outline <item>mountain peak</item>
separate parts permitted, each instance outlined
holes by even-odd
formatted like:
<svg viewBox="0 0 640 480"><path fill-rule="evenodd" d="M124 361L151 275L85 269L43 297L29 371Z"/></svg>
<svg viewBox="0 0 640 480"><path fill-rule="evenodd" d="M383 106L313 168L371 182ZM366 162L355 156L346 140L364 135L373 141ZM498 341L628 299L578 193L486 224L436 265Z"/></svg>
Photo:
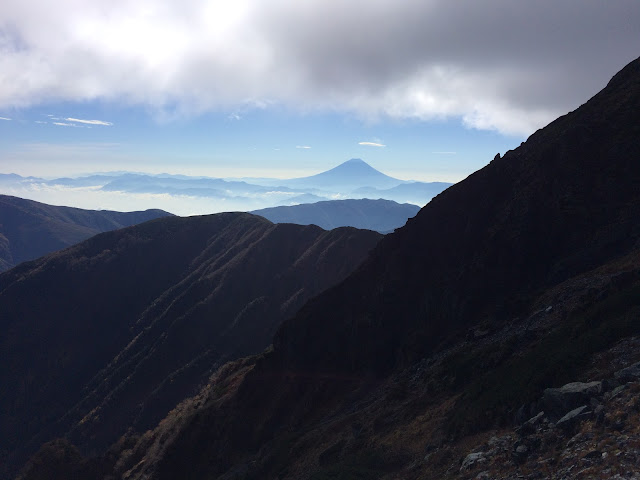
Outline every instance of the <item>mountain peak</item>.
<svg viewBox="0 0 640 480"><path fill-rule="evenodd" d="M624 83L628 82L637 84L640 76L640 57L638 57L625 66L625 67L612 77L607 86L607 89L620 88Z"/></svg>
<svg viewBox="0 0 640 480"><path fill-rule="evenodd" d="M351 159L346 161L341 165L352 164L358 164L365 165L370 167L370 165L366 163L366 162L359 158L353 158Z"/></svg>
<svg viewBox="0 0 640 480"><path fill-rule="evenodd" d="M351 175L356 174L360 174L380 176L391 178L387 176L370 165L361 159L357 158L352 158L331 169L323 173L334 172L346 173Z"/></svg>
<svg viewBox="0 0 640 480"><path fill-rule="evenodd" d="M313 176L296 179L293 182L318 187L348 187L353 189L365 186L380 188L391 188L404 182L389 176L379 171L361 159L353 158L342 163L331 169Z"/></svg>
<svg viewBox="0 0 640 480"><path fill-rule="evenodd" d="M342 163L336 167L333 168L337 168L346 167L355 168L364 168L374 170L378 172L376 169L363 160L359 158L352 158Z"/></svg>

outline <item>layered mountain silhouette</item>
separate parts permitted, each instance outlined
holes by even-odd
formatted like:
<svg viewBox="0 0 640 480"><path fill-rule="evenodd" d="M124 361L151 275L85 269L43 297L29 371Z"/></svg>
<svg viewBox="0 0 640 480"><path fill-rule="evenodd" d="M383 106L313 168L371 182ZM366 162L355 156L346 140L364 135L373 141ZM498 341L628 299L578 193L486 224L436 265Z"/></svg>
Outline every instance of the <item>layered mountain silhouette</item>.
<svg viewBox="0 0 640 480"><path fill-rule="evenodd" d="M392 198L397 202L408 202L416 204L425 204L429 200L448 188L452 184L444 182L406 182L387 189L380 189L369 187L361 187L353 191L353 195L361 196L365 198Z"/></svg>
<svg viewBox="0 0 640 480"><path fill-rule="evenodd" d="M136 193L148 193L191 194L215 198L226 198L229 191L234 191L241 195L254 194L268 191L262 186L240 181L231 181L214 178L192 178L180 176L155 176L136 174L124 174L109 179L102 189L106 191L120 191Z"/></svg>
<svg viewBox="0 0 640 480"><path fill-rule="evenodd" d="M312 299L278 328L272 348L260 355L235 361L219 369L197 395L179 404L152 432L126 436L101 455L91 458L80 455L87 444L71 436L45 445L26 467L22 478L111 478L144 479L199 478L291 479L480 478L490 475L482 468L502 468L500 479L540 473L548 477L611 476L634 451L640 420L637 404L638 352L640 301L640 133L640 58L621 70L602 91L582 106L533 134L526 142L439 195L402 228L382 239L361 266L343 281ZM562 476L559 470L569 444L609 431L611 437L583 452ZM534 472L520 468L535 451L544 454ZM484 450L468 450L478 441L487 443L496 461ZM615 402L625 391L626 407ZM622 445L619 434L630 440Z"/></svg>
<svg viewBox="0 0 640 480"><path fill-rule="evenodd" d="M411 204L399 204L392 201L380 199L376 200L363 199L359 200L341 200L327 201L291 206L283 206L257 210L250 213L262 216L275 223L291 223L305 225L314 224L326 229L331 229L343 226L350 226L358 228L374 230L383 233L388 233L404 225L408 219L414 216L419 210L418 206Z"/></svg>
<svg viewBox="0 0 640 480"><path fill-rule="evenodd" d="M157 218L172 215L161 210L149 210L137 212L119 212L102 210L98 211L50 205L6 195L0 195L0 273L21 262L34 259L51 252L73 245L98 233L133 225Z"/></svg>
<svg viewBox="0 0 640 480"><path fill-rule="evenodd" d="M513 423L516 411L535 415L544 388L611 374L618 364L635 358L630 347L640 332L636 318L640 310L640 169L636 168L640 149L640 60L636 60L615 76L605 89L584 105L534 134L523 144L438 196L404 227L384 238L361 266L343 282L314 298L278 329L272 349L261 356L232 363L219 370L200 394L178 406L155 430L139 438L124 439L96 463L85 460L65 441L47 445L27 468L24 478L33 478L46 467L50 474L71 470L80 477L107 474L125 478L458 478L471 478L466 468L485 453L466 455L467 435L504 427ZM494 441L510 443L501 464L516 471L526 453L546 446L528 441L523 429L516 436ZM601 428L627 428L602 418ZM544 463L552 476L557 460ZM638 416L629 410L626 423ZM556 435L572 434L558 427Z"/></svg>
<svg viewBox="0 0 640 480"><path fill-rule="evenodd" d="M220 365L229 360L259 352L269 345L278 325L293 314L309 298L342 279L355 268L382 236L375 232L342 227L327 232L316 226L275 225L263 218L241 212L200 217L164 218L116 231L100 234L68 249L20 265L0 275L0 415L4 476L43 442L64 434L82 446L85 453L101 451L130 429L140 432L152 427L186 396L194 393Z"/></svg>
<svg viewBox="0 0 640 480"><path fill-rule="evenodd" d="M385 199L401 203L406 202L423 205L453 184L444 182L429 182L409 181L397 179L382 173L360 159L353 158L329 170L313 176L281 180L259 179L250 180L257 183L261 182L266 185L278 186L293 190L308 189L314 197L307 198L303 195L294 197L301 203L311 203L318 200L318 194L328 196L332 193L337 193L355 199Z"/></svg>
<svg viewBox="0 0 640 480"><path fill-rule="evenodd" d="M37 191L66 189L72 192L76 189L90 187L104 194L127 194L135 196L142 194L161 194L171 196L192 197L194 203L198 202L199 210L206 204L206 213L233 210L248 211L282 205L310 203L338 198L360 198L383 199L422 205L452 184L439 182L430 183L400 180L386 175L359 159L351 159L327 171L308 177L285 179L263 178L229 179L162 174L156 175L137 173L116 172L109 174L99 174L76 178L61 178L50 180L32 177L24 178L14 174L0 174L0 186L10 191L25 191L25 196L33 196ZM194 212L175 212L181 214L188 215Z"/></svg>

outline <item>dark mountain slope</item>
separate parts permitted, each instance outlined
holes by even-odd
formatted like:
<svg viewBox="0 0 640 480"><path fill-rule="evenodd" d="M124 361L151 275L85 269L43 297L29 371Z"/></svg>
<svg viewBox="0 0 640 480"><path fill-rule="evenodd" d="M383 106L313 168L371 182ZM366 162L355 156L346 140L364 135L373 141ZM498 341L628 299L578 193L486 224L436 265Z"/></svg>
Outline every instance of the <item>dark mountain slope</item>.
<svg viewBox="0 0 640 480"><path fill-rule="evenodd" d="M526 143L439 195L400 231L383 240L366 264L339 287L310 302L297 317L283 326L275 341L275 355L284 365L310 366L324 370L363 370L383 372L419 357L456 329L480 319L490 319L498 324L508 319L534 293L628 252L638 241L640 231L640 171L637 160L640 154L640 61L635 61L614 77L607 87L583 106L532 135ZM329 352L320 338L332 340ZM337 321L326 323L327 311Z"/></svg>
<svg viewBox="0 0 640 480"><path fill-rule="evenodd" d="M99 235L66 250L18 266L0 276L0 362L0 429L3 433L3 454L10 468L22 459L24 454L56 435L68 434L85 452L99 451L130 428L143 431L153 425L184 397L193 393L221 362L265 349L281 321L294 314L306 299L344 278L360 262L381 236L375 232L345 228L327 232L315 226L275 225L262 218L241 212L199 217L158 219L141 225Z"/></svg>
<svg viewBox="0 0 640 480"><path fill-rule="evenodd" d="M161 210L151 210L136 212L95 211L68 207L54 206L10 196L0 195L0 272L8 269L21 262L34 259L46 254L72 245L99 233L129 226L157 218L172 215Z"/></svg>
<svg viewBox="0 0 640 480"><path fill-rule="evenodd" d="M331 229L343 226L374 230L383 233L387 233L404 225L409 217L413 217L419 210L419 206L408 204L399 204L395 202L381 199L375 200L364 199L360 200L345 200L324 201L315 203L290 206L273 207L254 211L250 213L262 216L275 223L291 223L305 225L314 224L326 229Z"/></svg>
<svg viewBox="0 0 640 480"><path fill-rule="evenodd" d="M519 402L530 401L546 387L574 379L589 380L588 367L594 353L609 348L622 337L639 334L637 320L640 279L640 60L635 60L612 79L606 88L583 106L532 135L527 142L438 196L402 229L383 239L365 263L341 284L316 297L278 330L272 351L250 362L229 365L200 396L180 407L131 452L123 455L116 470L137 478L386 478L437 478L460 469L459 451L447 446L459 435L512 419Z"/></svg>

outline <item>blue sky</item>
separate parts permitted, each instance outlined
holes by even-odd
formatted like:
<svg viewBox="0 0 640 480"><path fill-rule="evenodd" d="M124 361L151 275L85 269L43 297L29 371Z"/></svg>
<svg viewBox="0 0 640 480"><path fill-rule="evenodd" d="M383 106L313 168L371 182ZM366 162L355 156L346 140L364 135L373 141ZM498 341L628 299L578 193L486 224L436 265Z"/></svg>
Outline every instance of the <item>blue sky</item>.
<svg viewBox="0 0 640 480"><path fill-rule="evenodd" d="M12 120L0 122L3 138L0 153L11 171L22 175L49 176L74 175L99 171L142 171L152 173L164 172L223 177L268 176L285 178L313 174L330 168L350 158L362 158L373 166L399 178L432 181L457 181L487 163L495 154L517 146L525 137L514 135L505 135L495 131L465 128L455 119L425 122L412 119L395 119L384 121L368 122L349 115L334 113L307 113L287 112L276 109L247 111L241 115L212 112L195 117L159 122L139 108L119 109L91 103L82 106L63 104L12 111ZM108 125L82 123L83 119L99 119Z"/></svg>
<svg viewBox="0 0 640 480"><path fill-rule="evenodd" d="M0 173L54 177L113 170L178 173L222 177L266 176L281 177L305 176L326 170L352 157L362 158L377 169L400 178L428 181L458 181L489 162L495 154L516 147L538 128L581 104L603 87L611 76L640 53L640 3L635 0L606 2L588 0L520 2L491 0L460 5L438 0L375 0L364 8L346 0L310 0L306 2L242 0L227 2L124 0L7 1L0 5Z"/></svg>

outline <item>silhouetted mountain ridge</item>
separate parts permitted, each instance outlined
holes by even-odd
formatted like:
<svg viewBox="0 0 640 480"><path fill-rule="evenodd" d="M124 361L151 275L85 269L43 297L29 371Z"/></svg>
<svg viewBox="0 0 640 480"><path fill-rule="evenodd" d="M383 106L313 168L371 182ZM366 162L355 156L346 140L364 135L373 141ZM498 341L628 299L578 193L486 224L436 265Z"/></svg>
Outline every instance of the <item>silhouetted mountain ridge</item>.
<svg viewBox="0 0 640 480"><path fill-rule="evenodd" d="M98 233L121 228L172 214L161 210L149 210L138 212L119 212L103 210L99 211L49 205L33 201L0 194L0 272L8 269L21 262L34 259L51 252L73 245Z"/></svg>
<svg viewBox="0 0 640 480"><path fill-rule="evenodd" d="M276 337L275 352L281 351L287 363L313 364L322 369L345 368L384 370L422 354L452 330L484 315L504 322L514 310L521 308L518 292L529 292L554 285L572 276L595 267L635 247L640 231L640 188L635 159L640 151L639 120L640 78L637 60L613 78L609 86L580 108L532 135L525 144L495 159L490 164L436 197L396 234L384 239L363 267L339 287L312 301L296 319L286 323ZM343 322L328 324L322 320L328 312L344 311ZM322 347L316 334L331 338L332 351ZM346 327L352 333L347 337L340 334ZM347 298L359 298L356 304Z"/></svg>
<svg viewBox="0 0 640 480"><path fill-rule="evenodd" d="M327 201L291 206L285 206L256 210L250 213L262 216L275 223L292 223L304 225L314 224L326 229L331 229L343 226L374 230L385 234L404 225L408 219L416 214L419 210L419 206L408 204L399 204L395 202L381 199L375 200L364 199L352 200Z"/></svg>
<svg viewBox="0 0 640 480"><path fill-rule="evenodd" d="M142 432L156 424L175 404L196 390L220 364L237 357L261 351L271 342L272 335L281 321L294 314L306 299L345 277L358 264L381 237L378 233L346 227L327 232L315 226L275 225L261 217L243 213L228 213L201 217L165 218L93 237L73 247L18 266L0 276L0 359L4 366L0 374L0 430L4 431L3 464L10 466L53 436L67 435L83 447L83 452L101 451L130 428Z"/></svg>

